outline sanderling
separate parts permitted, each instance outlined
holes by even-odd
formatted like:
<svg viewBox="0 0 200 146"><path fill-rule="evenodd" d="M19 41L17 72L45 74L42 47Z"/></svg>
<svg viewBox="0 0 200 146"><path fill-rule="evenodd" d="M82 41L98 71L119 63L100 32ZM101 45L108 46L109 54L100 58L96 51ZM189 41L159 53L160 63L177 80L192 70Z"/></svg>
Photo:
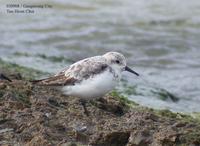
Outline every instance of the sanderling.
<svg viewBox="0 0 200 146"><path fill-rule="evenodd" d="M140 75L134 71L127 66L125 57L121 54L117 52L109 52L101 56L96 56L84 59L77 62L71 65L55 75L48 78L33 81L33 83L35 83L38 85L52 86L59 87L65 95L80 97L82 99L88 99L88 100L97 98L101 97L113 89L114 89L118 82L120 81L122 72L124 71L128 71L138 76Z"/></svg>

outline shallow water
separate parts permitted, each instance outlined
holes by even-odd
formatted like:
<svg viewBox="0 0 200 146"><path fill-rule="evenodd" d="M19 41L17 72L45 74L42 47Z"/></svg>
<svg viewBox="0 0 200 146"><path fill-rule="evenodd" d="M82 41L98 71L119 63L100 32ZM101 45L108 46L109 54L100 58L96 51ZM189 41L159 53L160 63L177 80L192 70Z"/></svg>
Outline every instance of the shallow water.
<svg viewBox="0 0 200 146"><path fill-rule="evenodd" d="M6 4L11 3L11 0L0 0L0 31L1 35L0 44L0 57L4 60L12 62L52 73L58 71L65 66L71 63L86 57L102 54L108 51L118 51L123 53L127 58L128 65L141 74L140 78L136 77L131 74L125 73L123 78L128 81L128 87L133 89L136 93L131 94L130 98L143 105L158 108L166 108L176 111L189 112L200 111L200 50L200 1L198 0L147 0L126 0L122 1L118 0L84 0L86 1L76 0L72 1L66 0L53 0L43 1L42 4L50 4L54 8L42 9L34 9L36 13L30 14L10 14L6 13ZM163 89L181 99L177 103L168 99L161 100L159 96L160 89ZM29 1L21 1L21 4L41 4L39 0L31 0ZM123 88L124 84L120 84L119 90Z"/></svg>

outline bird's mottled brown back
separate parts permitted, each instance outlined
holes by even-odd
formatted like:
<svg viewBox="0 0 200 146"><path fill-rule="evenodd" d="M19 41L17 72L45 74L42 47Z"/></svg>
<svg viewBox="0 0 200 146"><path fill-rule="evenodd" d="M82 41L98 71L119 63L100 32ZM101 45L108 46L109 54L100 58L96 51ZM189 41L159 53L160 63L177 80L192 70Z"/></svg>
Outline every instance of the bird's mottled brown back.
<svg viewBox="0 0 200 146"><path fill-rule="evenodd" d="M71 85L71 86L82 81L83 80L94 77L96 75L104 71L110 67L105 63L105 59L99 56L95 56L97 57L88 58L77 62L73 64L64 70L51 77L44 79L32 81L34 83L39 85L54 86L62 86Z"/></svg>
<svg viewBox="0 0 200 146"><path fill-rule="evenodd" d="M31 82L38 85L49 86L61 86L70 85L74 85L77 81L75 78L71 77L66 77L65 74L61 74L47 78L39 80L35 80Z"/></svg>

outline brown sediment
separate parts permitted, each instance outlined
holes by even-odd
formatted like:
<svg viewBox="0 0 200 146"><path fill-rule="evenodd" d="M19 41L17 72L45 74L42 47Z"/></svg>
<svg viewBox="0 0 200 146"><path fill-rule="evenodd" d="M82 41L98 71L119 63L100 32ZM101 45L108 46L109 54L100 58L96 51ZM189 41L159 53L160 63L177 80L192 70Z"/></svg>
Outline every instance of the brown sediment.
<svg viewBox="0 0 200 146"><path fill-rule="evenodd" d="M89 117L85 115L82 107L79 102L79 98L73 97L68 97L64 95L59 91L50 88L33 85L29 82L24 80L23 77L9 76L12 80L12 82L4 81L5 80L0 81L0 145L16 145L39 146L56 145L63 146L82 145L103 146L184 146L200 146L200 129L199 122L194 120L186 120L179 115L166 111L160 112L138 106L132 107L128 107L128 105L117 97L111 96L105 96L100 100L91 102L87 104L87 108L90 113Z"/></svg>

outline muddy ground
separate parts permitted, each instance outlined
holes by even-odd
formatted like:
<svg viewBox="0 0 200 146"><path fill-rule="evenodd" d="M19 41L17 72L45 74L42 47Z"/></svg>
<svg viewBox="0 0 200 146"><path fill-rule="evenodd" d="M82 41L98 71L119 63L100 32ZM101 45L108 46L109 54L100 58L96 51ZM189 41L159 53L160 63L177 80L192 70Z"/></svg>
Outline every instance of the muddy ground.
<svg viewBox="0 0 200 146"><path fill-rule="evenodd" d="M84 115L83 108L79 102L79 98L73 97L68 97L64 95L59 91L50 88L33 85L26 79L16 72L8 72L2 69L7 76L12 79L12 82L2 79L0 81L0 145L14 146L72 146L81 145L104 146L200 146L200 122L192 117L176 113L172 113L166 110L158 111L143 107L130 102L116 94L108 95L97 101L92 101L87 104L87 108L90 116Z"/></svg>

